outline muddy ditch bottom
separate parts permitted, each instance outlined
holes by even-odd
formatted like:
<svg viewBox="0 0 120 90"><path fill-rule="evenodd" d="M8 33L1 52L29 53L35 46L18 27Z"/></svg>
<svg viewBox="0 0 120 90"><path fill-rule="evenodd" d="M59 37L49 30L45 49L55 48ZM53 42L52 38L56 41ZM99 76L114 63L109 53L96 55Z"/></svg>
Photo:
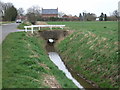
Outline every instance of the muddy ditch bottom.
<svg viewBox="0 0 120 90"><path fill-rule="evenodd" d="M43 31L39 31L40 36L46 41L46 47L45 45L46 50L48 53L51 52L57 52L57 51L54 46L57 42L59 42L64 39L64 38L70 34L71 34L71 32L67 30L47 30ZM91 88L98 88L92 84L88 82L87 81L87 80L83 78L72 70L70 69L72 68L68 68L66 64L64 63L66 62L63 62L71 74L72 74L73 78L74 78L87 90L88 87L88 89ZM53 39L55 41L51 43L50 44L49 39Z"/></svg>

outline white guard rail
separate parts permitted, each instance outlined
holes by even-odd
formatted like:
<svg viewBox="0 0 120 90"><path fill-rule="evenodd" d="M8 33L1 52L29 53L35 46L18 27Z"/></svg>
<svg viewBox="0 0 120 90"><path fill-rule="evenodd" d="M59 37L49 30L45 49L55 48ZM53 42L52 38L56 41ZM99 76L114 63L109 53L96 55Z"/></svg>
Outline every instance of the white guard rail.
<svg viewBox="0 0 120 90"><path fill-rule="evenodd" d="M33 33L33 31L34 27L38 27L40 31L41 26L42 27L46 27L50 28L51 31L53 27L59 27L63 29L64 26L65 28L65 25L33 25L29 26L24 26L25 30L26 33L28 31L27 28L31 28L31 32Z"/></svg>

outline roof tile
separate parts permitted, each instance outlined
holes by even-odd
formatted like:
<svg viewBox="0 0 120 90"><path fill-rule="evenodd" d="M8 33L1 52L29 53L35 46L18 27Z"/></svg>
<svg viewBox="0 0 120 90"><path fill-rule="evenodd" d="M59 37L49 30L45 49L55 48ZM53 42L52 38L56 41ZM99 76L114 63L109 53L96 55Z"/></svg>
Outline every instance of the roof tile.
<svg viewBox="0 0 120 90"><path fill-rule="evenodd" d="M42 9L42 14L58 14L58 9Z"/></svg>

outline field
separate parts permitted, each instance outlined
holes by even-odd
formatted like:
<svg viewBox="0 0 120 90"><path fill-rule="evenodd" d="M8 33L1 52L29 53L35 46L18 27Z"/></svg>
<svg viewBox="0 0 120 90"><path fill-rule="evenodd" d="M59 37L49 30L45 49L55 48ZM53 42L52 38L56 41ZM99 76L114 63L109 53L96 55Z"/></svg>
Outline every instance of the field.
<svg viewBox="0 0 120 90"><path fill-rule="evenodd" d="M15 32L17 33L13 33L9 34L3 42L2 47L2 68L2 75L3 73L2 82L3 88L50 88L54 87L65 88L77 88L73 83L72 81L66 78L65 74L56 67L48 57L47 52L46 52L44 47L45 43L41 38L40 40L40 36L36 37L36 36L31 35L31 33L19 32Z"/></svg>
<svg viewBox="0 0 120 90"><path fill-rule="evenodd" d="M117 40L118 38L118 22L48 22L48 24L58 24L63 25L61 24L66 25L67 29L77 31L89 31L94 33L100 36L108 38L114 40L112 39Z"/></svg>
<svg viewBox="0 0 120 90"><path fill-rule="evenodd" d="M55 46L58 52L62 57L63 60L68 67L68 68L72 68L72 70L80 74L81 74L88 80L102 88L117 88L119 87L118 78L119 77L118 70L118 64L119 66L118 59L118 27L117 22L46 22L49 24L62 24L66 25L66 30L70 30L74 31L74 33L70 35L62 41ZM29 33L27 34L19 32L20 33L13 33L9 35L3 43L2 50L3 48L3 87L8 87L17 88L21 87L26 88L46 88L53 87L49 84L46 84L44 81L48 80L48 83L51 77L54 78L55 82L57 83L58 87L68 88L69 87L76 87L71 81L67 79L63 73L57 69L57 68L49 59L47 55L44 47L45 43L43 40L37 37L32 35ZM17 27L22 29L25 24L20 24L22 25L21 26ZM44 31L44 29L49 29L47 28L43 28Z"/></svg>
<svg viewBox="0 0 120 90"><path fill-rule="evenodd" d="M75 32L66 38L58 44L57 43L56 49L57 47L58 51L62 57L64 62L66 63L68 67L73 69L76 72L81 74L85 76L85 78L89 80L93 83L97 84L99 87L104 88L118 88L120 84L118 82L118 76L119 78L118 69L119 64L118 61L118 27L117 22L48 22L48 24L63 24L67 26L67 29L72 30L76 31Z"/></svg>

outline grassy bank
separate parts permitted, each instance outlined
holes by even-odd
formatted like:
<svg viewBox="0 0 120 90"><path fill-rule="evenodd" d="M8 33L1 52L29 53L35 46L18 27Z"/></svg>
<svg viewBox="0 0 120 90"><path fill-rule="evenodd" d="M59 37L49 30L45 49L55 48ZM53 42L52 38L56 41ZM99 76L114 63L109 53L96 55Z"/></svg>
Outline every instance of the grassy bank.
<svg viewBox="0 0 120 90"><path fill-rule="evenodd" d="M70 88L76 88L76 87L71 80L69 80L66 78L64 73L61 72L63 71L58 70L58 69L49 59L44 48L44 42L43 40L32 35L28 33L27 35L25 32L15 32L17 33L12 33L7 36L7 37L3 42L2 48L3 52L2 56L3 60L3 74L2 81L3 79L2 85L3 83L3 88L49 88L53 87Z"/></svg>
<svg viewBox="0 0 120 90"><path fill-rule="evenodd" d="M118 76L119 78L118 69L119 64L118 61L118 35L117 22L57 22L58 25L59 24L64 24L70 28L70 30L74 29L75 31L74 33L66 38L57 45L58 51L61 55L64 61L67 65L68 67L73 69L74 71L83 75L89 80L90 80L94 83L96 83L99 87L106 88L117 88L119 87ZM55 24L56 22L47 22L50 24Z"/></svg>
<svg viewBox="0 0 120 90"><path fill-rule="evenodd" d="M66 28L67 26L69 30L80 31L89 31L95 33L97 35L108 38L114 40L112 39L117 40L118 40L118 22L114 22L112 21L110 22L46 22L49 24L57 24L57 25L61 24L66 25Z"/></svg>
<svg viewBox="0 0 120 90"><path fill-rule="evenodd" d="M0 90L2 87L2 45L0 45Z"/></svg>
<svg viewBox="0 0 120 90"><path fill-rule="evenodd" d="M24 26L28 26L32 24L31 23L26 21L24 22L19 24L17 28L20 29L24 29Z"/></svg>

